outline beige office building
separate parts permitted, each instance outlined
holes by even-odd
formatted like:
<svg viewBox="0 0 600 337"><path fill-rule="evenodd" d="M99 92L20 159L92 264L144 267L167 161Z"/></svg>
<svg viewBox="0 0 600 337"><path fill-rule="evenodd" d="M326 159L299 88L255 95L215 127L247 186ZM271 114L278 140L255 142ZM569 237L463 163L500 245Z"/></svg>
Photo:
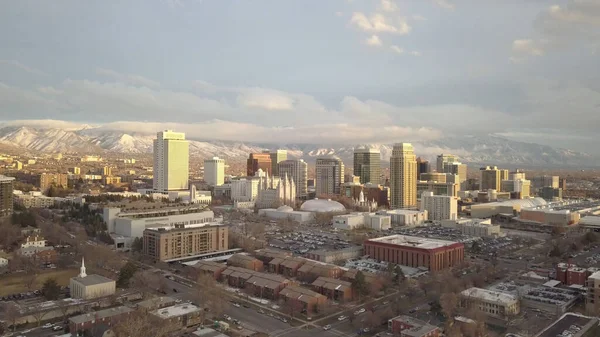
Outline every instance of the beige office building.
<svg viewBox="0 0 600 337"><path fill-rule="evenodd" d="M518 297L515 295L474 287L466 290L462 291L460 295L461 307L466 308L475 308L480 312L489 317L503 320L507 320L519 314L520 312L520 303Z"/></svg>
<svg viewBox="0 0 600 337"><path fill-rule="evenodd" d="M412 144L408 143L399 143L394 145L390 162L390 176L391 208L415 208L417 205L417 163Z"/></svg>
<svg viewBox="0 0 600 337"><path fill-rule="evenodd" d="M277 164L277 170L279 173L280 178L285 178L286 176L294 181L296 188L296 196L300 198L304 198L308 195L307 188L307 171L308 167L307 163L300 159L301 160L286 160L282 161Z"/></svg>
<svg viewBox="0 0 600 337"><path fill-rule="evenodd" d="M501 191L501 183L502 179L501 172L496 166L490 167L492 166L487 166L480 169L480 191L492 190Z"/></svg>
<svg viewBox="0 0 600 337"><path fill-rule="evenodd" d="M220 223L204 223L206 224L178 225L149 228L143 231L143 254L158 261L165 261L214 252L222 251L228 249L228 227Z"/></svg>
<svg viewBox="0 0 600 337"><path fill-rule="evenodd" d="M338 156L331 156L329 157L321 157L316 159L315 182L316 196L340 195L341 186L344 182L344 163Z"/></svg>
<svg viewBox="0 0 600 337"><path fill-rule="evenodd" d="M592 315L596 316L600 315L600 271L592 274L588 277L586 284L587 289L585 302L586 306L586 311L588 315Z"/></svg>
<svg viewBox="0 0 600 337"><path fill-rule="evenodd" d="M279 173L278 168L279 170L278 164L283 161L287 161L287 150L276 150L273 152L269 153L270 154L272 169L271 174L277 176L284 176ZM298 181L295 179L293 180L297 183ZM264 151L266 152L268 153L268 151Z"/></svg>
<svg viewBox="0 0 600 337"><path fill-rule="evenodd" d="M189 179L189 144L185 137L185 133L174 132L170 130L166 130L157 133L157 139L154 140L153 147L154 164L153 173L153 189L158 192L166 192L174 190L187 190L189 187L188 183Z"/></svg>
<svg viewBox="0 0 600 337"><path fill-rule="evenodd" d="M428 181L442 183L446 183L447 181L447 174L445 173L434 172L430 172L428 173L421 173L419 177L420 181Z"/></svg>

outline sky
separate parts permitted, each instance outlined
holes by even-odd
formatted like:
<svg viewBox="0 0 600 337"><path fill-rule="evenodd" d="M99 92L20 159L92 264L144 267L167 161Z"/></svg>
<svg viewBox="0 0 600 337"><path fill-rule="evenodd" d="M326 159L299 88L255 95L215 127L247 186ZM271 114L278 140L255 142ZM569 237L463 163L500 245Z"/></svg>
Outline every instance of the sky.
<svg viewBox="0 0 600 337"><path fill-rule="evenodd" d="M168 127L188 133L189 138L298 143L340 143L394 142L439 139L446 135L477 134L497 134L512 139L573 149L598 154L597 133L600 121L600 1L596 0L155 0L51 1L21 0L0 0L0 121L46 127L77 127L78 122L132 132L155 132Z"/></svg>

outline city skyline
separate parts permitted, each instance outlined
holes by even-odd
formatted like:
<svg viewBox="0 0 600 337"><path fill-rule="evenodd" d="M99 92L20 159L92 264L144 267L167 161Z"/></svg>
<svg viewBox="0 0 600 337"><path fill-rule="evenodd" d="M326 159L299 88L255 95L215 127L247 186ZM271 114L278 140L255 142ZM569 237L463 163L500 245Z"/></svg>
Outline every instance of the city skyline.
<svg viewBox="0 0 600 337"><path fill-rule="evenodd" d="M191 136L202 134L222 141L243 135L246 141L259 141L262 136L274 141L343 143L359 137L358 142L392 143L399 140L436 139L448 134L493 133L513 139L599 153L593 142L593 126L598 124L599 83L594 71L598 42L596 29L600 4L592 1L556 0L551 3L539 1L468 4L464 1L418 1L394 2L389 0L364 2L342 0L325 2L309 9L295 3L207 1L160 1L149 4L121 3L115 9L106 3L92 4L68 1L50 5L33 1L10 2L0 16L0 38L5 42L0 54L1 110L27 120L47 119L106 124L105 129L157 132L164 123ZM72 30L74 16L83 29ZM564 111L577 118L565 120ZM512 17L510 26L505 24L505 17Z"/></svg>

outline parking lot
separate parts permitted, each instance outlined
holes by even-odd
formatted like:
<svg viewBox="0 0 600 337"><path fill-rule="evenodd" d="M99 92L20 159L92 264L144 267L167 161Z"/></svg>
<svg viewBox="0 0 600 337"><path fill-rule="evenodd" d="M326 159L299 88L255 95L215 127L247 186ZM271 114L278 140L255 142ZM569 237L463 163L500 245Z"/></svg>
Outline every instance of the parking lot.
<svg viewBox="0 0 600 337"><path fill-rule="evenodd" d="M272 232L266 232L269 239L269 246L271 247L290 251L296 254L304 254L312 250L322 249L333 250L340 250L355 245L334 233L320 232L297 232L284 234L273 231Z"/></svg>

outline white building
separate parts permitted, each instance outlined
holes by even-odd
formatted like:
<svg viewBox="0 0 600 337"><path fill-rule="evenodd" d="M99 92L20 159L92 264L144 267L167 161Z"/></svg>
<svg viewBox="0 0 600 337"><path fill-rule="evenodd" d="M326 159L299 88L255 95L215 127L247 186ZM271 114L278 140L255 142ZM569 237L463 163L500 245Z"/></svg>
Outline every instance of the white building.
<svg viewBox="0 0 600 337"><path fill-rule="evenodd" d="M355 213L351 214L347 214L334 216L332 220L334 228L346 230L352 230L358 228L369 228L377 230L387 230L391 228L391 217L388 215L381 215L374 213Z"/></svg>
<svg viewBox="0 0 600 337"><path fill-rule="evenodd" d="M307 170L308 166L307 163L300 159L301 160L285 160L278 163L277 166L278 166L277 171L280 177L289 176L296 185L296 195L300 198L306 197L308 195L307 188Z"/></svg>
<svg viewBox="0 0 600 337"><path fill-rule="evenodd" d="M495 225L491 223L491 219L484 219L462 218L464 219L450 220L442 220L442 227L448 227L458 229L465 235L476 237L500 237L506 235L501 230L500 225Z"/></svg>
<svg viewBox="0 0 600 337"><path fill-rule="evenodd" d="M157 133L157 137L154 141L153 153L154 157L153 182L153 189L159 192L166 192L172 190L184 190L188 189L189 170L189 143L185 138L185 134L171 131L170 129Z"/></svg>
<svg viewBox="0 0 600 337"><path fill-rule="evenodd" d="M520 310L520 306L518 297L511 294L474 287L461 292L461 303L463 307L474 307L487 316L504 320L512 316L519 314Z"/></svg>
<svg viewBox="0 0 600 337"><path fill-rule="evenodd" d="M427 191L422 193L421 200L421 204L420 211L427 211L429 221L430 220L434 220L438 221L442 220L453 219L453 220L457 219L458 210L458 198L451 196L445 196L433 195L433 192Z"/></svg>
<svg viewBox="0 0 600 337"><path fill-rule="evenodd" d="M248 202L255 201L258 194L259 179L252 177L247 178L242 178L231 181L231 200L235 202Z"/></svg>
<svg viewBox="0 0 600 337"><path fill-rule="evenodd" d="M214 158L204 160L204 180L208 185L215 186L219 186L224 184L225 173L225 163L224 159L221 159L217 157L212 157Z"/></svg>
<svg viewBox="0 0 600 337"><path fill-rule="evenodd" d="M386 215L391 216L391 224L399 226L417 226L423 224L428 218L428 212L425 210L421 211L415 210L395 209L393 210L386 210L378 211L377 214Z"/></svg>
<svg viewBox="0 0 600 337"><path fill-rule="evenodd" d="M38 247L45 247L46 245L46 241L43 237L39 236L35 235L37 236L27 236L25 242L21 244L21 248Z"/></svg>
<svg viewBox="0 0 600 337"><path fill-rule="evenodd" d="M2 268L8 266L9 260L5 258L0 257L0 268Z"/></svg>
<svg viewBox="0 0 600 337"><path fill-rule="evenodd" d="M200 204L209 205L212 201L212 195L210 191L200 191L196 190L196 186L191 183L189 190L173 191L168 191L168 199L171 201L176 201L178 198L181 202L185 203L194 204Z"/></svg>
<svg viewBox="0 0 600 337"><path fill-rule="evenodd" d="M109 233L113 233L121 237L115 240L118 249L125 249L129 247L133 239L143 237L143 231L147 228L155 227L158 225L168 225L173 226L176 224L200 224L214 221L214 213L202 205L183 206L147 210L121 210L120 208L108 207L103 209L103 219L107 224Z"/></svg>
<svg viewBox="0 0 600 337"><path fill-rule="evenodd" d="M271 176L259 169L254 177L235 180L231 181L231 198L236 204L254 202L257 207L262 208L268 208L278 204L289 205L294 205L296 198L296 186L294 180L289 178L287 174L282 178L275 176Z"/></svg>
<svg viewBox="0 0 600 337"><path fill-rule="evenodd" d="M265 209L261 209L257 212L259 216L264 216L270 219L276 220L283 219L288 219L295 222L302 224L309 223L315 219L315 213L311 212L301 211L295 211L289 206L285 205L276 209L270 208Z"/></svg>
<svg viewBox="0 0 600 337"><path fill-rule="evenodd" d="M40 193L30 193L32 192L26 194L21 191L14 190L13 194L14 202L19 205L25 208L47 208L53 206L55 202L54 198L45 196Z"/></svg>
<svg viewBox="0 0 600 337"><path fill-rule="evenodd" d="M77 276L70 279L69 289L70 289L71 298L76 299L82 299L86 300L91 299L113 295L116 291L116 282L113 280L100 275L93 274L91 275L87 275L83 257L82 259L82 264L80 268L80 274Z"/></svg>

